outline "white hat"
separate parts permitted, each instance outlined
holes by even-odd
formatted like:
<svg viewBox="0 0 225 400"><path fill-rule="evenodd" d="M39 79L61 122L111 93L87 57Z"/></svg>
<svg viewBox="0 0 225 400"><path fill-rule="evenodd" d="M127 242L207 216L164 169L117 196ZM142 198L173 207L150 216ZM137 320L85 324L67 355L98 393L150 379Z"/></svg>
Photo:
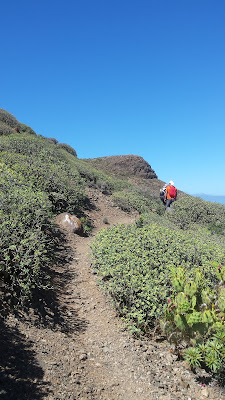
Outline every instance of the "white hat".
<svg viewBox="0 0 225 400"><path fill-rule="evenodd" d="M174 186L174 182L172 180L168 182L170 183L168 184L172 184L170 185Z"/></svg>

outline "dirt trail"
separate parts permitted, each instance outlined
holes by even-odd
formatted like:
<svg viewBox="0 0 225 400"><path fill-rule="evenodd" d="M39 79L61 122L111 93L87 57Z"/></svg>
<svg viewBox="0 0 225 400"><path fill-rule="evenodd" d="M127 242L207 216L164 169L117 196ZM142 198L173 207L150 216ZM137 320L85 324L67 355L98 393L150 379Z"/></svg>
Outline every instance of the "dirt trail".
<svg viewBox="0 0 225 400"><path fill-rule="evenodd" d="M204 399L225 400L225 395L220 388L204 374L201 378L193 375L184 362L177 361L176 357L169 350L169 346L165 341L149 340L134 340L129 334L116 314L110 300L104 293L101 287L97 285L97 278L91 269L90 246L96 232L103 227L111 226L117 223L131 223L135 221L135 215L129 215L114 207L109 197L93 191L89 195L97 208L89 212L95 226L92 237L84 237L68 234L67 239L69 258L57 266L53 272L56 295L52 309L46 311L47 325L40 324L35 318L26 320L10 316L4 324L4 343L7 343L7 334L12 338L3 356L8 360L0 375L0 398L6 400L14 399L21 400L29 399L68 400L198 400ZM103 217L107 217L109 225L103 224ZM18 370L13 369L13 359Z"/></svg>

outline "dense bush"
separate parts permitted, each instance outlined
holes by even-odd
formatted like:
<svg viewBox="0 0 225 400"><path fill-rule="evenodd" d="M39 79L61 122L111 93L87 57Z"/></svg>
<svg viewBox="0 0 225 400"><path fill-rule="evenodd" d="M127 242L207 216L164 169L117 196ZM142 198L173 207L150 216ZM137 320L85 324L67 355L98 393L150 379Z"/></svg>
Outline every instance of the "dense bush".
<svg viewBox="0 0 225 400"><path fill-rule="evenodd" d="M14 132L32 134L36 134L33 129L28 126L24 124L19 122L14 116L5 110L1 109L0 110L0 135L10 135L16 133Z"/></svg>
<svg viewBox="0 0 225 400"><path fill-rule="evenodd" d="M77 164L76 165L78 170L80 174L83 178L88 186L91 187L99 189L104 193L106 194L110 194L114 191L119 189L121 190L125 188L131 186L124 180L119 180L115 178L112 178L110 175L96 169L93 166L82 160L77 160Z"/></svg>
<svg viewBox="0 0 225 400"><path fill-rule="evenodd" d="M205 201L199 198L191 197L183 197L175 202L173 206L173 212L168 214L168 218L176 224L182 229L187 229L193 224L197 224L207 226L210 231L217 233L224 233L225 229L225 205Z"/></svg>
<svg viewBox="0 0 225 400"><path fill-rule="evenodd" d="M136 210L141 214L153 211L160 215L162 215L165 211L165 209L161 201L157 201L150 198L148 198L138 192L137 190L133 189L127 190L125 190L113 193L113 199L116 205L118 205L122 210L130 212L132 210Z"/></svg>
<svg viewBox="0 0 225 400"><path fill-rule="evenodd" d="M0 145L0 160L4 162L13 171L19 174L29 182L33 190L41 190L48 194L48 198L52 203L52 208L54 212L67 211L72 213L77 212L82 209L85 198L83 182L76 168L76 165L69 162L64 154L52 143L41 137L28 135L16 134L12 136L2 138Z"/></svg>
<svg viewBox="0 0 225 400"><path fill-rule="evenodd" d="M73 156L59 149L51 142L39 136L13 133L13 135L1 137L0 146L0 278L3 282L2 290L8 304L14 306L25 302L31 295L33 288L44 287L46 283L46 266L54 261L54 254L52 250L54 239L51 234L52 230L50 219L54 213L65 211L73 213L81 212L85 199L83 181L76 168Z"/></svg>
<svg viewBox="0 0 225 400"><path fill-rule="evenodd" d="M185 232L173 231L157 225L150 225L139 228L132 226L120 226L101 231L92 246L95 267L102 279L105 287L112 296L120 313L127 321L134 332L146 331L162 313L166 299L172 290L169 277L171 267L183 265L191 278L195 268L200 266L204 274L205 281L210 287L218 281L210 261L215 260L219 262L225 262L225 247L210 242L202 235Z"/></svg>
<svg viewBox="0 0 225 400"><path fill-rule="evenodd" d="M162 206L162 202L159 197L160 187L158 181L153 179L154 180L149 180L143 181L143 180L139 182L137 181L136 187L136 191L141 195L145 197L154 201L159 202L159 200ZM165 206L164 209L165 211Z"/></svg>
<svg viewBox="0 0 225 400"><path fill-rule="evenodd" d="M0 121L0 136L5 136L10 135L15 133L14 127L13 129L10 125L8 125L4 122Z"/></svg>
<svg viewBox="0 0 225 400"><path fill-rule="evenodd" d="M49 219L51 215L51 205L46 195L40 191L34 191L27 181L14 171L12 171L5 165L1 162L0 169L0 252L0 276L3 281L2 289L9 305L14 305L23 303L31 294L33 288L44 284L46 277L43 271L43 264L47 262L51 256L48 252L48 246L52 240L45 232L45 226L50 224Z"/></svg>
<svg viewBox="0 0 225 400"><path fill-rule="evenodd" d="M48 140L54 143L55 145L58 144L58 140L54 138L50 137L49 138L45 138Z"/></svg>
<svg viewBox="0 0 225 400"><path fill-rule="evenodd" d="M75 157L77 157L77 154L74 148L69 145L65 143L57 143L57 147L60 148L64 149L65 150L69 153L73 155Z"/></svg>
<svg viewBox="0 0 225 400"><path fill-rule="evenodd" d="M15 117L11 114L5 110L4 109L0 109L0 121L13 128L15 128L19 123Z"/></svg>
<svg viewBox="0 0 225 400"><path fill-rule="evenodd" d="M164 214L161 215L155 212L151 212L151 210L147 211L149 212L143 213L142 213L136 223L139 227L142 227L146 225L155 224L162 227L167 228L173 231L178 231L179 229L173 222L167 219L166 219Z"/></svg>
<svg viewBox="0 0 225 400"><path fill-rule="evenodd" d="M32 135L36 135L35 131L30 127L25 124L21 123L18 124L20 125L17 125L19 132L24 133L30 134Z"/></svg>

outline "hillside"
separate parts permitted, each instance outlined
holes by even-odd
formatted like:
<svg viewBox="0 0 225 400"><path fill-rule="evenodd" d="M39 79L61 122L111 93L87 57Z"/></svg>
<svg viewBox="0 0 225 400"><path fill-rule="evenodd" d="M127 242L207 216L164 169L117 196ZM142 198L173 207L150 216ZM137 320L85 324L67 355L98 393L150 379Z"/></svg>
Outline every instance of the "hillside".
<svg viewBox="0 0 225 400"><path fill-rule="evenodd" d="M106 157L86 160L79 159L76 150L64 143L37 134L5 110L0 110L0 229L0 328L3 345L0 357L0 393L3 399L16 399L20 400L35 399L149 400L149 396L159 400L203 399L208 397L213 400L224 399L225 318L225 207L192 197L180 192L171 212L167 213L159 197L159 189L163 184L149 165L141 157L132 155ZM66 214L80 219L83 231L73 233L69 225L62 224L62 216Z"/></svg>
<svg viewBox="0 0 225 400"><path fill-rule="evenodd" d="M160 189L164 186L165 182L161 181L158 177L155 172L149 164L142 157L135 155L123 155L119 156L114 156L102 157L90 159L82 159L87 163L98 170L109 174L114 177L121 180L126 180L137 188L141 193L145 194L148 198L152 198L158 201L159 199L159 193ZM188 196L183 191L178 190L179 197Z"/></svg>
<svg viewBox="0 0 225 400"><path fill-rule="evenodd" d="M87 213L95 226L90 237L80 237L64 231L66 241L60 247L61 256L56 265L51 269L54 291L51 296L43 299L38 306L41 314L29 307L27 315L21 314L17 317L10 315L1 327L2 346L3 350L0 357L1 365L2 400L28 399L32 391L32 399L115 400L148 400L152 398L158 399L185 400L189 398L201 400L208 398L212 400L225 399L223 391L209 375L198 371L197 375L192 373L185 362L179 361L177 355L171 352L173 348L158 333L151 337L136 339L129 334L124 323L119 318L109 299L104 293L94 272L90 257L90 246L95 236L102 228L111 227L119 223L127 224L135 221L137 217L136 213L128 214L115 207L111 199L95 189L89 189L88 194L94 208ZM106 216L108 224L103 223ZM205 382L211 383L205 387Z"/></svg>
<svg viewBox="0 0 225 400"><path fill-rule="evenodd" d="M135 155L125 155L121 156L112 156L104 157L89 159L84 159L84 161L88 162L95 168L100 169L113 175L120 176L134 176L141 177L147 179L156 179L157 175L156 174L151 167L142 157Z"/></svg>

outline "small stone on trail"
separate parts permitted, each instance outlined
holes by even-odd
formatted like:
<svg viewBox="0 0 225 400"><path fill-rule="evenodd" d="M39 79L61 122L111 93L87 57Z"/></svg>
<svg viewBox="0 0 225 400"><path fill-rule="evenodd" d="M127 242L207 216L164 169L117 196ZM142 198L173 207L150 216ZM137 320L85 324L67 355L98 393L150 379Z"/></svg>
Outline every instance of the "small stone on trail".
<svg viewBox="0 0 225 400"><path fill-rule="evenodd" d="M204 388L201 392L201 393L203 397L204 398L208 398L209 397L209 393L207 389L208 388Z"/></svg>
<svg viewBox="0 0 225 400"><path fill-rule="evenodd" d="M84 354L81 354L79 358L81 360L79 361L83 361L87 360L88 357L86 353L82 353Z"/></svg>

